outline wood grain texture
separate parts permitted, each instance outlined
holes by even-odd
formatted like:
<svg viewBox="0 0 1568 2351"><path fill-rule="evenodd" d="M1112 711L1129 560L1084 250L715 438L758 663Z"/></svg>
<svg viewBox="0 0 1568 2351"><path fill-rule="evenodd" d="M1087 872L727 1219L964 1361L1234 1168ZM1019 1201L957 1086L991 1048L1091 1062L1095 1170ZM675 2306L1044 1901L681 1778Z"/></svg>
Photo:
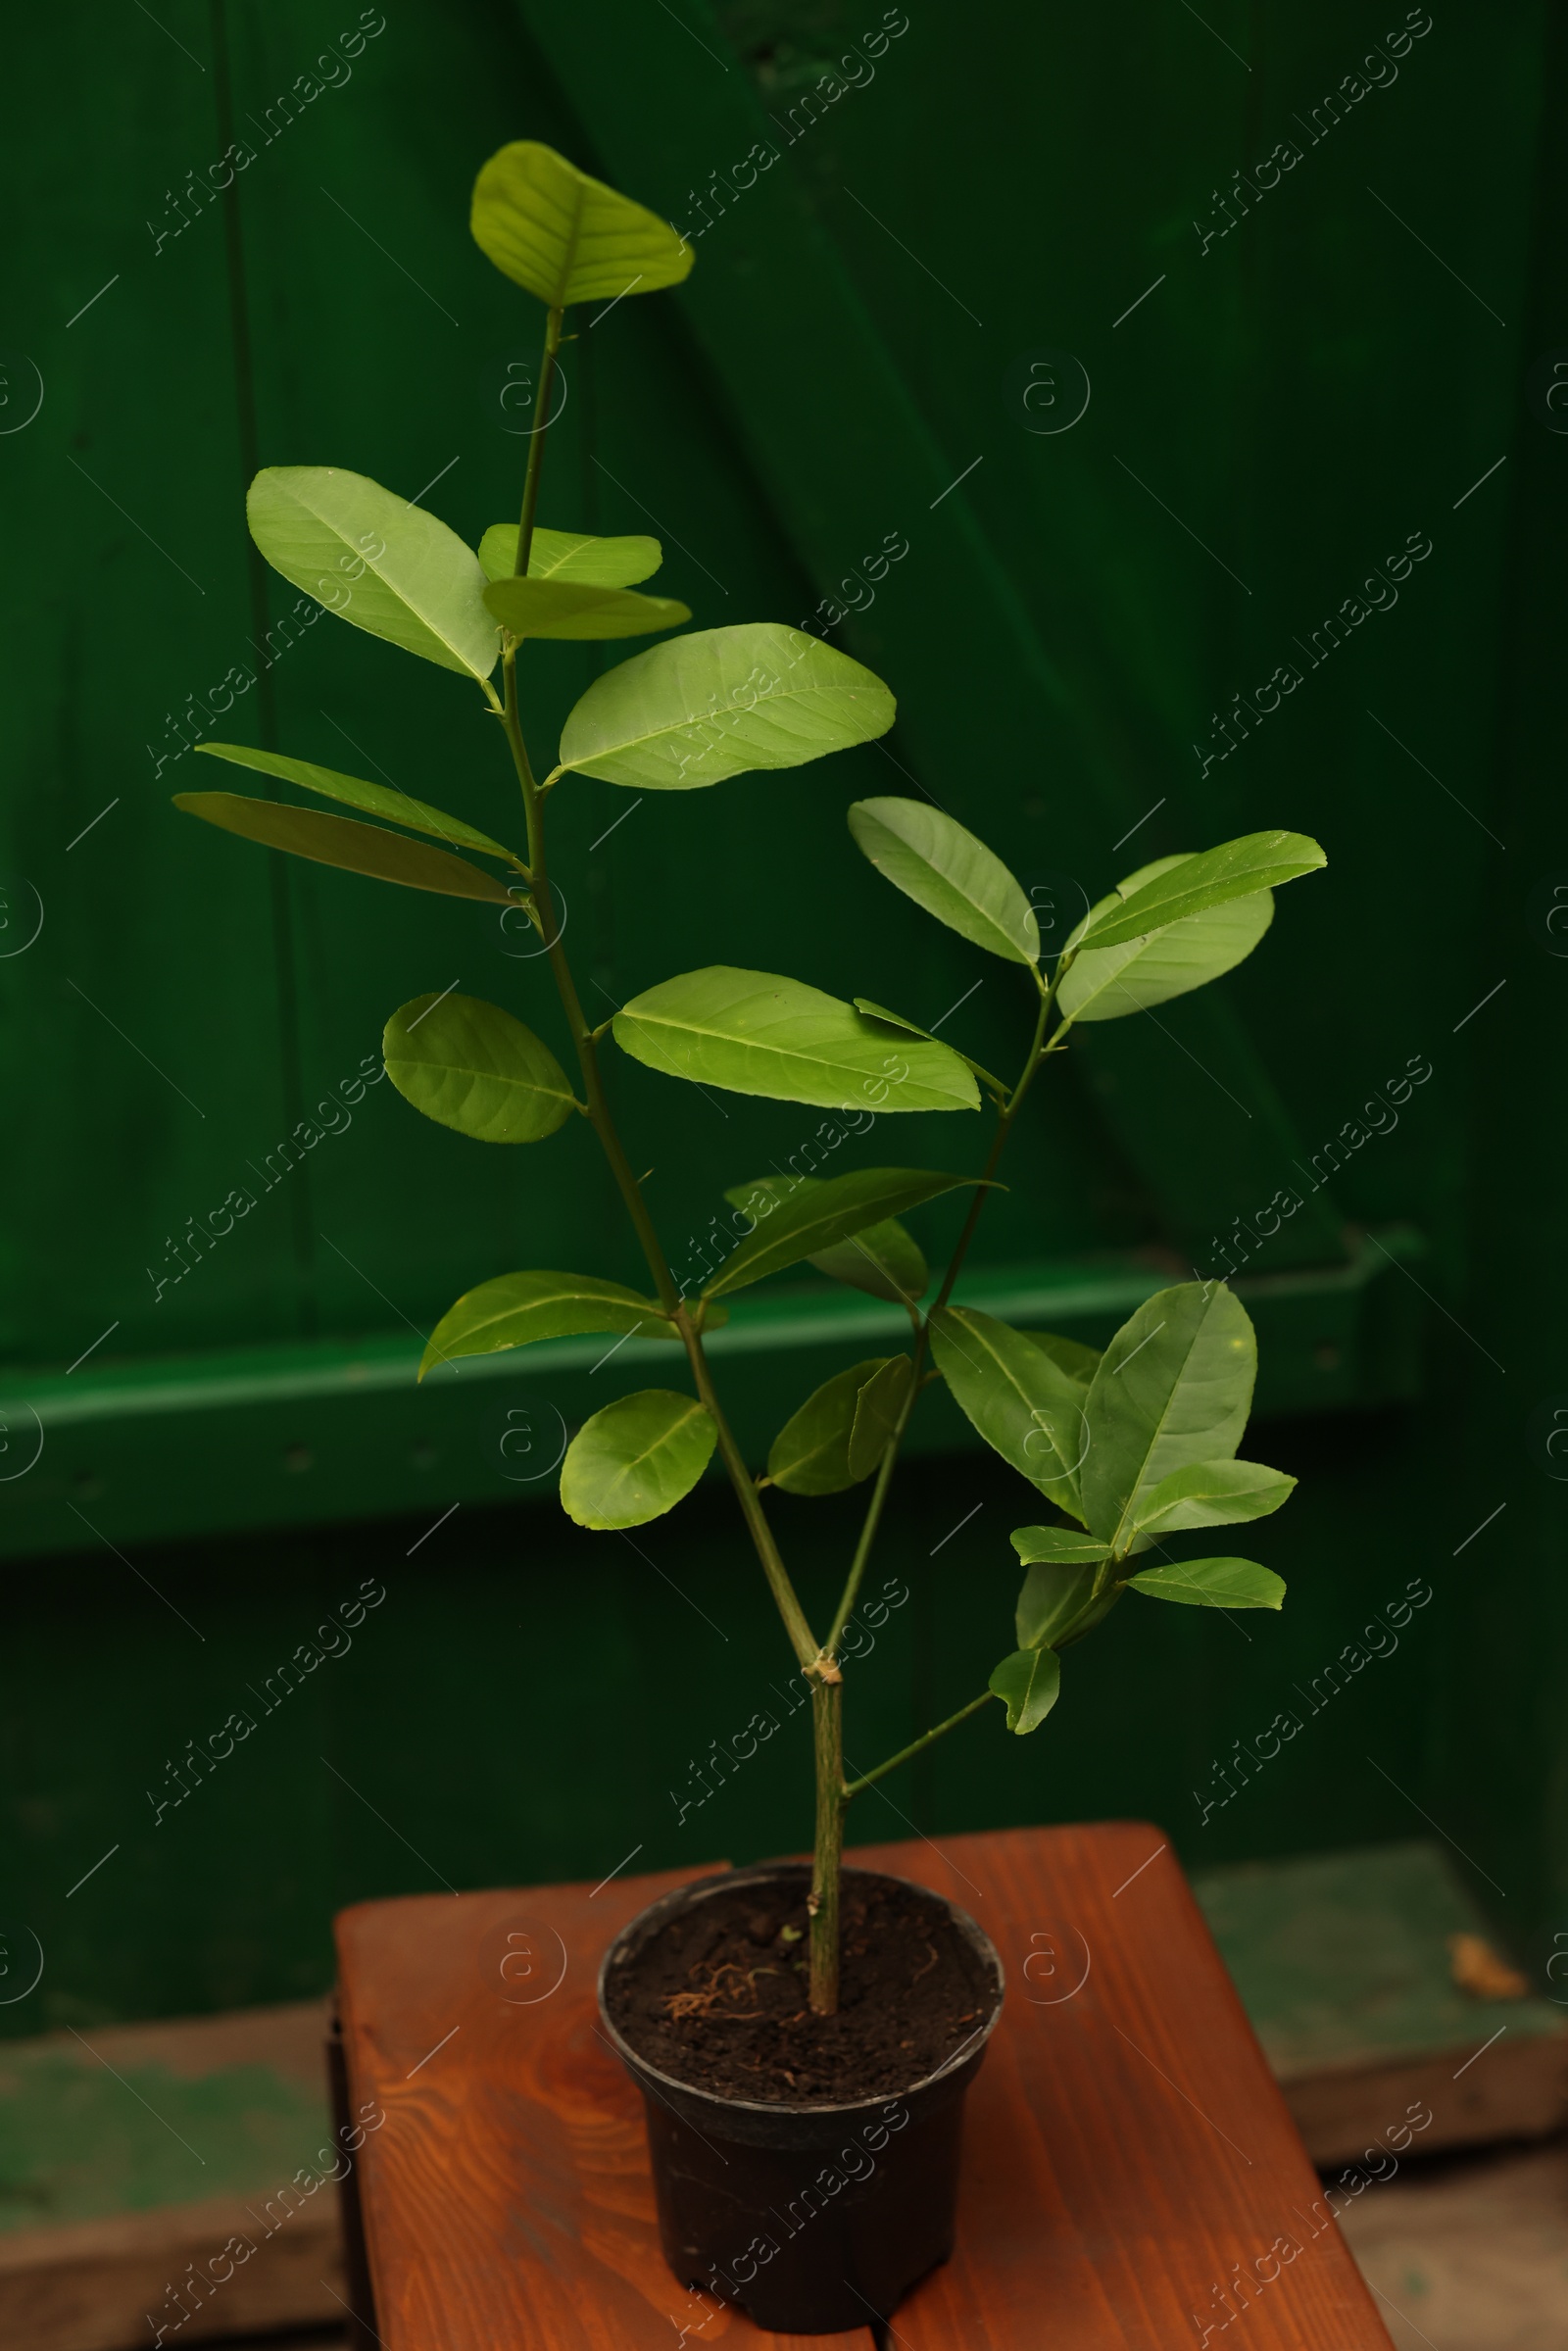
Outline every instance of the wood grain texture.
<svg viewBox="0 0 1568 2351"><path fill-rule="evenodd" d="M1247 2351L1389 2351L1386 2330L1319 2194L1318 2182L1184 1880L1158 1830L1138 1823L1006 1832L864 1848L853 1858L916 1879L970 1909L996 1940L1008 1978L1007 2007L969 2103L956 2256L895 2314L905 2351L1022 2351L1047 2336L1081 2351L1156 2351L1222 2339L1228 2310L1214 2295L1242 2268L1253 2280L1243 2317ZM594 1978L610 1935L686 1872L584 1886L408 1899L353 1908L337 1920L342 2015L354 2103L375 2101L387 2119L365 2140L360 2175L379 2333L387 2351L484 2351L514 2341L534 2351L630 2351L679 2340L781 2351L791 2343L681 2291L662 2263L637 2095L597 2032ZM1277 2239L1301 2248L1261 2283ZM510 1987L499 1974L509 1933L527 1938L514 1945ZM813 2339L869 2351L868 2333Z"/></svg>

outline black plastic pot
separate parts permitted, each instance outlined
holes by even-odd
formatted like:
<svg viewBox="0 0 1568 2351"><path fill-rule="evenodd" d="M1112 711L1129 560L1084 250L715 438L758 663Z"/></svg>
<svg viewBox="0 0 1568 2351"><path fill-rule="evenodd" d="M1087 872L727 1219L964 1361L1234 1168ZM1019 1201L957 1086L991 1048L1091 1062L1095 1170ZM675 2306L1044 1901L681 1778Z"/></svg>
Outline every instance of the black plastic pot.
<svg viewBox="0 0 1568 2351"><path fill-rule="evenodd" d="M977 2073L1003 2003L1003 1970L994 1946L972 1919L934 1895L994 1984L989 2015L946 2065L895 2094L841 2104L762 2105L693 2088L645 2061L627 2043L612 2022L606 1989L668 1921L718 1893L749 1884L805 1885L810 1873L799 1865L770 1865L699 1881L660 1898L626 1927L607 1950L598 1988L605 2031L644 2096L663 2252L679 2282L742 2309L760 2326L784 2333L831 2333L887 2319L918 2280L950 2256L953 2244L963 2093ZM875 1882L876 1874L846 1869L844 1879Z"/></svg>

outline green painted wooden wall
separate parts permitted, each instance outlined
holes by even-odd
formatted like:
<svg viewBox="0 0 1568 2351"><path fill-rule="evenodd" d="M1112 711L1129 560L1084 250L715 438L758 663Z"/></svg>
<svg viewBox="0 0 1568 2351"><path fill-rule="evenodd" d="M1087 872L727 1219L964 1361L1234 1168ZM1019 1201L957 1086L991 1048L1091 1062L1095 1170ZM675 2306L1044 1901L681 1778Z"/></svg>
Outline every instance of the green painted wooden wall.
<svg viewBox="0 0 1568 2351"><path fill-rule="evenodd" d="M1304 1207L1239 1268L1262 1340L1266 1452L1304 1480L1265 1553L1293 1582L1277 1625L1130 1608L1080 1653L1050 1733L1017 1746L985 1719L877 1797L858 1835L1134 1810L1159 1819L1195 1862L1399 1837L1425 1813L1460 1845L1505 1929L1544 1965L1568 1915L1556 1338L1561 1269L1555 649L1564 447L1548 405L1563 194L1546 132L1564 89L1552 15L1280 8L888 10L815 0L320 10L179 1L97 26L65 107L49 24L13 28L0 458L9 532L0 1046L13 1129L0 1229L0 1550L5 1597L1 1922L45 1967L0 2030L288 1996L322 1983L330 1910L361 1895L778 1850L807 1830L799 1725L698 1804L693 1771L782 1686L787 1661L716 1488L630 1543L577 1534L548 1498L556 1431L601 1400L593 1349L415 1393L418 1334L474 1280L531 1261L636 1274L586 1132L522 1154L474 1151L371 1083L387 1011L454 980L558 1034L538 962L485 914L264 857L175 816L169 792L212 781L196 738L266 743L506 822L506 769L477 696L350 629L302 622L244 536L243 485L261 463L345 464L429 505L469 538L514 510L524 449L498 392L534 355L540 318L466 238L472 171L507 137L541 136L676 220L699 255L687 288L579 323L541 513L550 523L656 532L697 623L813 613L890 537L908 549L833 637L889 678L902 713L885 747L652 807L591 782L559 795L560 870L581 970L609 1003L695 961L741 960L940 1018L986 1063L1017 1058L1022 1008L1004 975L889 894L848 842L846 802L913 779L987 837L1058 913L1143 858L1275 822L1315 832L1331 857L1233 982L1090 1041L1034 1100L977 1256L974 1294L1092 1339L1294 1184ZM874 1575L903 1591L857 1684L850 1746L868 1761L978 1688L1011 1612L1008 1479L935 1412ZM699 1101L625 1063L614 1081L674 1256L734 1182L805 1140L785 1106ZM725 1337L742 1428L757 1446L818 1376L869 1348L858 1308L809 1288L761 1295ZM386 1597L182 1804L168 1774L368 1580ZM808 1587L845 1552L839 1504L783 1506ZM547 742L597 657L549 647L529 727ZM909 1121L894 1155L938 1164L975 1139ZM189 1240L235 1186L258 1204L217 1247ZM307 1115L329 1132L282 1181L268 1154ZM1294 1705L1301 1733L1260 1761L1257 1737Z"/></svg>

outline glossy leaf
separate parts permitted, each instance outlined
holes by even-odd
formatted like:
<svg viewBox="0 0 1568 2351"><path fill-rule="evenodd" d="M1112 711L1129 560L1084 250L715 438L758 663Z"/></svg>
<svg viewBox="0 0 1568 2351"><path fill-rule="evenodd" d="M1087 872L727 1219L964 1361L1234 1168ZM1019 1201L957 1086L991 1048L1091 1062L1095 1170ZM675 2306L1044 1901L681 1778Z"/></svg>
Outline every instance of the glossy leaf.
<svg viewBox="0 0 1568 2351"><path fill-rule="evenodd" d="M988 847L956 821L932 805L900 798L878 798L853 805L847 813L851 832L868 860L906 896L951 929L1002 958L1032 966L1038 959L1040 947L1036 916L1018 882Z"/></svg>
<svg viewBox="0 0 1568 2351"><path fill-rule="evenodd" d="M760 1185L751 1187L746 1197L757 1203L747 1211L758 1217L756 1230L742 1241L703 1295L711 1298L725 1295L798 1262L867 1226L967 1184L974 1179L922 1170L864 1169L799 1187L786 1198L776 1199L765 1216L758 1214L766 1196Z"/></svg>
<svg viewBox="0 0 1568 2351"><path fill-rule="evenodd" d="M1233 1558L1213 1558L1194 1562L1186 1561L1144 1570L1128 1579L1128 1588L1157 1598L1185 1604L1231 1609L1261 1607L1280 1610L1286 1588L1281 1577L1254 1562Z"/></svg>
<svg viewBox="0 0 1568 2351"><path fill-rule="evenodd" d="M856 1423L856 1407L861 1391L896 1358L874 1358L856 1364L815 1389L776 1437L767 1458L767 1477L784 1491L807 1495L820 1495L848 1490L870 1472L851 1467L850 1448Z"/></svg>
<svg viewBox="0 0 1568 2351"><path fill-rule="evenodd" d="M366 477L334 467L281 466L262 469L251 484L246 508L253 539L270 564L338 616L446 668L480 678L487 677L499 655L497 624L483 603L484 575L472 551L443 522Z"/></svg>
<svg viewBox="0 0 1568 2351"><path fill-rule="evenodd" d="M1235 967L1257 946L1272 920L1274 902L1271 890L1259 890L1212 907L1141 938L1078 954L1060 982L1056 1001L1064 1019L1099 1021L1129 1015L1197 989ZM1084 930L1151 880L1192 859L1174 857L1148 865L1117 886L1117 890L1091 909L1080 929Z"/></svg>
<svg viewBox="0 0 1568 2351"><path fill-rule="evenodd" d="M1093 1599L1096 1570L1093 1565L1070 1566L1042 1563L1029 1567L1015 1610L1015 1632L1021 1648L1055 1648L1086 1626L1085 1620ZM1106 1612L1106 1606L1096 1604L1093 1612L1094 1622ZM1118 1595L1113 1592L1103 1596L1107 1605Z"/></svg>
<svg viewBox="0 0 1568 2351"><path fill-rule="evenodd" d="M190 792L173 795L173 805L217 826L274 849L361 874L434 893L511 906L515 903L499 880L460 859L400 835L318 811L219 792Z"/></svg>
<svg viewBox="0 0 1568 2351"><path fill-rule="evenodd" d="M434 1364L466 1356L489 1354L543 1341L590 1333L667 1335L668 1328L658 1302L621 1286L590 1276L529 1270L494 1278L464 1294L440 1320L430 1338L418 1370L421 1381Z"/></svg>
<svg viewBox="0 0 1568 2351"><path fill-rule="evenodd" d="M552 148L534 141L515 141L502 148L483 165L473 190L470 228L476 243L497 268L551 308L645 293L681 281L692 269L694 250L664 219L579 171Z"/></svg>
<svg viewBox="0 0 1568 2351"><path fill-rule="evenodd" d="M1133 1518L1138 1530L1152 1536L1203 1527L1250 1522L1271 1514L1287 1500L1297 1485L1296 1478L1258 1464L1233 1459L1220 1459L1175 1469L1141 1495Z"/></svg>
<svg viewBox="0 0 1568 2351"><path fill-rule="evenodd" d="M1030 1331L1022 1334L1054 1363L1087 1390L1101 1361L1100 1351L1074 1341L1053 1334Z"/></svg>
<svg viewBox="0 0 1568 2351"><path fill-rule="evenodd" d="M560 1497L569 1517L584 1527L612 1531L644 1524L667 1512L699 1482L715 1446L717 1429L706 1406L694 1397L667 1391L645 1390L617 1400L592 1415L569 1445L563 1463Z"/></svg>
<svg viewBox="0 0 1568 2351"><path fill-rule="evenodd" d="M531 575L523 578L508 577L492 582L485 590L485 604L500 622L514 636L563 640L604 640L648 634L678 625L692 617L689 608L675 600L642 595L623 588Z"/></svg>
<svg viewBox="0 0 1568 2351"><path fill-rule="evenodd" d="M860 1390L857 1398L848 1450L849 1469L857 1482L876 1472L896 1432L909 1393L914 1368L909 1357L899 1354L886 1363Z"/></svg>
<svg viewBox="0 0 1568 2351"><path fill-rule="evenodd" d="M1232 1456L1246 1428L1255 1374L1255 1340L1247 1312L1223 1283L1189 1283L1159 1292L1140 1306L1107 1347L1087 1397L1089 1446L1081 1477L1084 1515L1093 1532L1122 1549L1144 1495L1174 1470Z"/></svg>
<svg viewBox="0 0 1568 2351"><path fill-rule="evenodd" d="M1023 1564L1048 1563L1062 1566L1095 1565L1110 1556L1109 1546L1092 1536L1064 1528L1035 1526L1015 1530L1009 1540Z"/></svg>
<svg viewBox="0 0 1568 2351"><path fill-rule="evenodd" d="M727 966L713 966L670 979L633 999L613 1019L613 1035L623 1051L655 1071L723 1090L836 1108L863 1105L880 1112L978 1108L974 1078L960 1057L943 1045L912 1040L890 1051L890 1040L847 1004L799 981Z"/></svg>
<svg viewBox="0 0 1568 2351"><path fill-rule="evenodd" d="M815 1269L858 1290L893 1302L913 1305L929 1285L929 1273L923 1254L910 1235L896 1219L888 1218L857 1230L853 1237L808 1252L806 1260ZM727 1190L723 1196L729 1204L746 1212L759 1224L771 1210L768 1203L788 1199L799 1190L819 1185L824 1179L774 1174Z"/></svg>
<svg viewBox="0 0 1568 2351"><path fill-rule="evenodd" d="M747 770L788 768L882 735L893 724L896 705L887 688L867 669L818 639L780 623L756 623L693 632L634 657L597 679L568 715L559 748L561 766L639 789L685 790L709 786Z"/></svg>
<svg viewBox="0 0 1568 2351"><path fill-rule="evenodd" d="M238 746L206 741L194 746L197 751L312 790L330 799L441 839L450 846L475 850L513 862L513 852L457 818L391 787L351 777L309 762Z"/></svg>
<svg viewBox="0 0 1568 2351"><path fill-rule="evenodd" d="M1306 836L1286 832L1255 833L1170 864L1124 899L1118 898L1091 920L1083 936L1084 946L1100 950L1130 941L1219 905L1282 884L1327 864L1324 851Z"/></svg>
<svg viewBox="0 0 1568 2351"><path fill-rule="evenodd" d="M1048 1715L1059 1696L1060 1669L1058 1657L1048 1647L1025 1647L1002 1662L991 1675L988 1688L1006 1704L1006 1729L1020 1736L1033 1732Z"/></svg>
<svg viewBox="0 0 1568 2351"><path fill-rule="evenodd" d="M1075 1517L1082 1517L1077 1472L1086 1448L1085 1391L1023 1335L976 1309L949 1307L931 1315L933 1356L961 1409L985 1441L1055 1504Z"/></svg>
<svg viewBox="0 0 1568 2351"><path fill-rule="evenodd" d="M661 542L649 536L599 537L577 532L559 532L536 524L532 534L527 577L531 579L555 579L607 587L630 587L649 577L660 568L662 559ZM490 526L480 541L477 558L487 580L491 582L514 576L519 524L512 522Z"/></svg>
<svg viewBox="0 0 1568 2351"><path fill-rule="evenodd" d="M422 995L401 1007L387 1023L382 1041L386 1072L405 1099L431 1119L484 1143L522 1143L543 1139L557 1130L577 1106L572 1091L556 1057L535 1034L506 1010L477 999L448 992L445 996Z"/></svg>

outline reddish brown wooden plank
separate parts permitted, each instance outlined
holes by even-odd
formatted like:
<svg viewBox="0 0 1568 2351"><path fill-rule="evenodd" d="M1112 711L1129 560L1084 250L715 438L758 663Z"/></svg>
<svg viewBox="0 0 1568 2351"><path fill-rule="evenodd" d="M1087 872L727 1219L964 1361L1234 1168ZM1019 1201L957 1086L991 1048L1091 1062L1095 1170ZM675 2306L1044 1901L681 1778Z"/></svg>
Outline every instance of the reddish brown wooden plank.
<svg viewBox="0 0 1568 2351"><path fill-rule="evenodd" d="M913 1877L970 1910L997 1943L1007 1978L1006 2008L968 2102L956 2253L895 2316L904 2351L1016 2351L1048 2339L1084 2351L1158 2351L1237 2340L1249 2351L1389 2351L1389 2337L1321 2193L1292 2120L1162 1832L1144 1823L1015 1831L864 1848L846 1858ZM1268 2283L1253 2278L1245 2310L1232 2288L1228 2308L1214 2293L1260 2259ZM1288 2261L1272 2250L1279 2238L1300 2247Z"/></svg>
<svg viewBox="0 0 1568 2351"><path fill-rule="evenodd" d="M747 2351L790 2351L802 2338L775 2336L677 2285L660 2253L640 2097L599 2033L594 1987L602 1952L612 1935L652 1899L694 1874L687 1870L610 1883L379 1902L343 1912L336 1923L344 2036L354 2108L373 2099L387 2118L363 2143L360 2183L379 2335L387 2351L676 2351L683 2327L692 2344ZM512 2004L499 1970L509 1930L529 1937L513 1962L515 1994L559 1984L531 2005ZM846 2351L870 2351L868 2331L814 2339Z"/></svg>
<svg viewBox="0 0 1568 2351"><path fill-rule="evenodd" d="M1007 2007L970 2100L956 2256L895 2316L903 2351L1022 2351L1047 2338L1083 2351L1162 2351L1223 2339L1226 2308L1213 2293L1285 2238L1302 2249L1266 2283L1254 2282L1244 2320L1246 2351L1388 2351L1388 2338L1336 2228L1325 2225L1315 2175L1161 1832L1137 1823L1004 1833L866 1848L851 1857L921 1880L971 1910L997 1941L1008 1978ZM783 2351L802 2338L770 2336L676 2288L658 2250L639 2101L595 2029L594 1982L603 1946L623 1922L685 1872L624 1882L368 1904L337 1921L344 2025L354 2101L376 2099L388 2118L365 2142L360 2180L385 2351L630 2351L688 2342ZM530 2005L510 2005L498 1973L509 1929L530 1937L519 1992L548 1991ZM814 2339L869 2351L865 2333Z"/></svg>

